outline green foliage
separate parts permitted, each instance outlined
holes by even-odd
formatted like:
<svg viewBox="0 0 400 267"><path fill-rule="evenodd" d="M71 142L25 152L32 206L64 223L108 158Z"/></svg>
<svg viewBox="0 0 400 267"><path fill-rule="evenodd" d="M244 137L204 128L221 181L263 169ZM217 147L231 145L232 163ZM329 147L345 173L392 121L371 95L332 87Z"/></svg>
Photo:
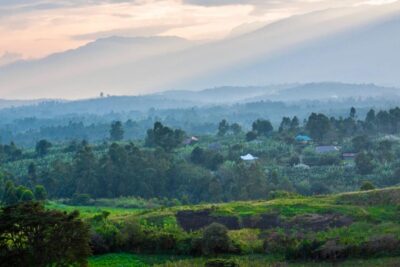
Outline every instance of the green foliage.
<svg viewBox="0 0 400 267"><path fill-rule="evenodd" d="M373 170L375 167L373 160L373 156L370 153L362 152L358 154L357 155L355 159L356 167L358 169L359 173L364 175L369 174L371 174Z"/></svg>
<svg viewBox="0 0 400 267"><path fill-rule="evenodd" d="M35 186L34 194L35 200L40 201L45 201L47 198L47 193L45 187L41 185L36 185L38 186Z"/></svg>
<svg viewBox="0 0 400 267"><path fill-rule="evenodd" d="M149 129L147 132L146 141L146 145L150 147L155 147L159 146L167 151L171 151L181 145L185 136L185 132L179 129L174 130L164 125L160 122L155 122L153 129Z"/></svg>
<svg viewBox="0 0 400 267"><path fill-rule="evenodd" d="M49 266L53 265L62 266L71 266L69 265L84 266L87 264L87 258L90 254L88 230L87 226L78 218L79 213L66 214L58 211L46 211L40 203L28 202L14 206L4 207L0 213L0 266Z"/></svg>
<svg viewBox="0 0 400 267"><path fill-rule="evenodd" d="M314 140L319 141L323 141L325 137L329 131L331 126L330 123L329 118L323 114L319 114L313 113L309 116L306 126L304 127L309 131L310 135Z"/></svg>
<svg viewBox="0 0 400 267"><path fill-rule="evenodd" d="M13 205L17 203L18 203L19 199L17 195L17 192L15 187L12 181L7 181L5 185L5 188L3 196L2 203L5 205Z"/></svg>
<svg viewBox="0 0 400 267"><path fill-rule="evenodd" d="M230 127L230 126L226 120L225 119L221 121L218 126L218 136L223 136L229 131Z"/></svg>
<svg viewBox="0 0 400 267"><path fill-rule="evenodd" d="M48 141L44 139L42 140L40 140L36 145L36 154L40 157L42 157L48 154L49 150L52 146L52 144Z"/></svg>
<svg viewBox="0 0 400 267"><path fill-rule="evenodd" d="M205 263L205 267L239 267L239 265L235 260L227 259L210 259Z"/></svg>
<svg viewBox="0 0 400 267"><path fill-rule="evenodd" d="M33 201L34 199L34 195L31 190L24 190L24 191L21 196L20 199L21 202Z"/></svg>
<svg viewBox="0 0 400 267"><path fill-rule="evenodd" d="M259 119L252 123L252 131L253 131L257 133L257 135L261 136L263 135L265 136L269 134L273 131L273 127L270 121L261 119Z"/></svg>
<svg viewBox="0 0 400 267"><path fill-rule="evenodd" d="M361 191L366 191L375 189L375 186L369 181L364 181L360 188Z"/></svg>
<svg viewBox="0 0 400 267"><path fill-rule="evenodd" d="M213 223L204 229L202 240L202 250L205 255L224 253L228 252L232 250L232 246L231 241L228 235L228 229L223 225L217 223Z"/></svg>
<svg viewBox="0 0 400 267"><path fill-rule="evenodd" d="M110 140L113 141L119 141L123 140L124 136L124 131L122 123L120 121L116 121L111 124L110 135Z"/></svg>

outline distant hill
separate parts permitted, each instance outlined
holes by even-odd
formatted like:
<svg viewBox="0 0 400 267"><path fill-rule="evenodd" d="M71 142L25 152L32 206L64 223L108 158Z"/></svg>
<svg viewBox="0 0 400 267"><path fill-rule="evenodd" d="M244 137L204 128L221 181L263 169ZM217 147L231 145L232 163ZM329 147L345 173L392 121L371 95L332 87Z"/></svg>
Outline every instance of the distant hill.
<svg viewBox="0 0 400 267"><path fill-rule="evenodd" d="M43 100L12 100L0 99L0 109L15 107L29 106L41 103L47 100L41 99Z"/></svg>
<svg viewBox="0 0 400 267"><path fill-rule="evenodd" d="M326 100L337 100L351 98L362 99L373 98L392 99L400 97L400 89L392 87L384 87L371 84L356 84L332 83L325 82L327 83L314 83L292 86L289 88L280 90L273 93L269 93L245 100L248 101L254 101L265 100L289 102L293 102L305 100L310 101L315 100L319 101Z"/></svg>
<svg viewBox="0 0 400 267"><path fill-rule="evenodd" d="M160 110L188 109L194 107L212 107L225 106L243 103L254 103L262 101L279 102L293 102L297 103L311 101L323 101L327 100L338 101L346 100L346 104L352 98L359 100L371 99L371 105L376 101L400 101L400 89L369 84L349 84L324 82L326 83L297 84L239 87L219 87L196 91L170 91L152 94L135 96L110 96L72 101L58 100L6 101L0 101L0 119L33 117L48 118L69 115L103 115L113 113L121 113L138 112L146 115L151 109Z"/></svg>

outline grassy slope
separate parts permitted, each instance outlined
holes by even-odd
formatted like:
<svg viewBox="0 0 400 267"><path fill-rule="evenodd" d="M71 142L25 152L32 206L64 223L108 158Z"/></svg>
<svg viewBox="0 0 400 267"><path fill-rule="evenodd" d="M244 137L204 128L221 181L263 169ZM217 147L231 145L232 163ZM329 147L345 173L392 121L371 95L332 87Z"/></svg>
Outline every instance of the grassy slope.
<svg viewBox="0 0 400 267"><path fill-rule="evenodd" d="M206 204L168 208L146 209L129 209L106 207L72 207L51 202L48 207L69 211L76 208L81 211L82 217L87 218L106 210L110 212L110 219L119 221L129 216L138 216L148 227L151 223L155 227L159 227L167 231L181 231L176 221L175 215L178 210L194 210L211 209L215 215L224 215L240 217L250 215L257 215L270 212L277 213L286 218L291 218L298 215L314 213L320 214L330 212L343 214L354 218L354 223L348 227L336 228L317 233L317 237L322 240L333 238L338 238L342 244L357 244L365 241L372 236L391 233L400 239L400 188L388 188L374 191L347 193L336 195L313 197L304 197L280 198L268 201L259 201L237 202L217 204ZM90 266L117 266L121 267L130 266L150 266L156 263L166 262L167 258L158 256L139 256L124 254L113 254L97 257L93 257L90 261ZM250 254L257 251L262 245L262 240L258 239L260 230L254 229L243 229L229 232L230 237L243 245ZM391 258L387 259L373 259L364 261L354 260L346 262L343 266L400 266L400 258ZM272 259L264 257L258 258L241 257L242 266L268 266ZM163 266L203 266L203 259L197 259L193 261L184 260ZM292 266L333 266L329 264L305 264L297 263Z"/></svg>

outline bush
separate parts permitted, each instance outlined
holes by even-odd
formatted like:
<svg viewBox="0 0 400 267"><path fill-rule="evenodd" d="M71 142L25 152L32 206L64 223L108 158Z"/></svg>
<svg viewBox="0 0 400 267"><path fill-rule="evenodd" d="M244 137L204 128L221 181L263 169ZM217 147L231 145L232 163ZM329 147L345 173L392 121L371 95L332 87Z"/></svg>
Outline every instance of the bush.
<svg viewBox="0 0 400 267"><path fill-rule="evenodd" d="M70 202L70 204L75 205L89 205L91 200L90 195L86 194L81 194L75 193L72 198Z"/></svg>
<svg viewBox="0 0 400 267"><path fill-rule="evenodd" d="M361 245L361 256L369 256L367 257L376 256L399 255L400 251L400 240L395 237L394 235L390 234L385 234L387 235L375 236L373 237Z"/></svg>
<svg viewBox="0 0 400 267"><path fill-rule="evenodd" d="M316 252L315 258L316 257L320 260L338 260L347 258L350 254L351 248L348 246L340 244L335 240L329 240L319 248Z"/></svg>
<svg viewBox="0 0 400 267"><path fill-rule="evenodd" d="M273 254L286 255L288 251L288 250L293 249L295 240L287 234L275 232L271 232L264 241L263 247L265 252L269 254Z"/></svg>
<svg viewBox="0 0 400 267"><path fill-rule="evenodd" d="M122 228L121 228L117 237L117 241L118 247L122 248L126 250L133 251L142 243L144 238L144 234L142 228L140 224L137 220L132 219L128 219L123 223Z"/></svg>
<svg viewBox="0 0 400 267"><path fill-rule="evenodd" d="M360 190L363 191L374 190L375 188L375 187L370 181L366 181L361 185Z"/></svg>
<svg viewBox="0 0 400 267"><path fill-rule="evenodd" d="M232 250L232 246L231 241L228 235L228 229L223 225L217 223L213 223L204 229L202 240L202 250L205 255L223 253L229 252Z"/></svg>
<svg viewBox="0 0 400 267"><path fill-rule="evenodd" d="M225 259L210 259L212 260L208 260L205 264L205 267L239 267L239 264L234 261L235 260Z"/></svg>

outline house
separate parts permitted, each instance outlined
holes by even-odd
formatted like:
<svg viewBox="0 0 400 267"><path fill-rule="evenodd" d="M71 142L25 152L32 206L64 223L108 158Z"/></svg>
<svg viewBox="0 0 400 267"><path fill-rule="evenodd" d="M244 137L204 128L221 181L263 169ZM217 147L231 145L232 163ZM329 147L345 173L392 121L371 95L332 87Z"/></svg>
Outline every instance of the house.
<svg viewBox="0 0 400 267"><path fill-rule="evenodd" d="M243 161L254 161L258 159L258 157L256 157L250 154L245 155L240 157Z"/></svg>
<svg viewBox="0 0 400 267"><path fill-rule="evenodd" d="M197 137L193 136L192 137L185 139L183 142L184 145L191 145L198 142L199 140Z"/></svg>
<svg viewBox="0 0 400 267"><path fill-rule="evenodd" d="M309 136L305 135L297 135L295 138L296 141L300 143L305 143L303 144L311 142L312 140Z"/></svg>
<svg viewBox="0 0 400 267"><path fill-rule="evenodd" d="M305 169L310 169L310 166L309 166L305 164L301 163L293 166L295 167L294 168L303 169L307 170Z"/></svg>
<svg viewBox="0 0 400 267"><path fill-rule="evenodd" d="M315 152L319 154L323 154L337 152L341 149L340 148L336 146L318 146L316 147L315 148Z"/></svg>
<svg viewBox="0 0 400 267"><path fill-rule="evenodd" d="M342 156L343 160L348 161L354 160L356 156L356 153L346 152L348 153L343 153Z"/></svg>

